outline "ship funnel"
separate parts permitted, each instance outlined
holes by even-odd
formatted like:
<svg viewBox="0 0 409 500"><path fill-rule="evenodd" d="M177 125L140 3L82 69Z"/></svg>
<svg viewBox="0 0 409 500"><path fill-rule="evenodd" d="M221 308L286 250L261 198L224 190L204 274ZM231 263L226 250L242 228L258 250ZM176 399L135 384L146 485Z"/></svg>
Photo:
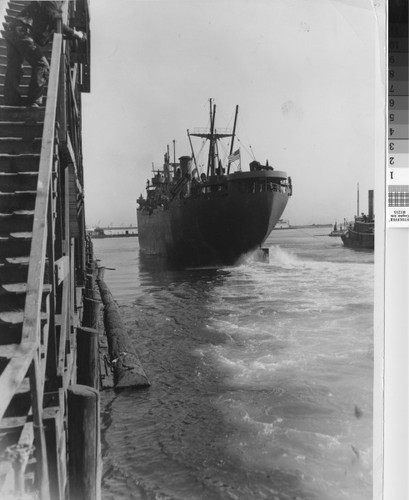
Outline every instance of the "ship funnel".
<svg viewBox="0 0 409 500"><path fill-rule="evenodd" d="M192 158L189 156L183 156L179 158L180 166L182 173L182 175L189 174L191 174L192 170Z"/></svg>
<svg viewBox="0 0 409 500"><path fill-rule="evenodd" d="M374 200L374 192L373 190L369 190L368 193L368 218L369 220L373 220L374 214L374 204L373 206Z"/></svg>

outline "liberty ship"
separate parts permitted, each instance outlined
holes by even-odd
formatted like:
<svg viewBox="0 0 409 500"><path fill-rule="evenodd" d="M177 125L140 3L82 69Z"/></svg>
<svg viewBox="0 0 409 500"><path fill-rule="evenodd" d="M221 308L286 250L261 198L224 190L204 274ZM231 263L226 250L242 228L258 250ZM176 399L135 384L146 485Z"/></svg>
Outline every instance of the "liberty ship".
<svg viewBox="0 0 409 500"><path fill-rule="evenodd" d="M242 171L241 166L233 172L232 166L240 160L240 149L233 151L238 111L236 106L233 131L215 129L216 106L210 101L210 129L196 129L191 133L187 131L192 155L179 157L179 162L170 161L169 145L164 156L163 169L154 171L152 179L147 183L146 196L138 199L137 216L140 254L162 256L175 265L183 267L208 267L231 266L237 264L243 255L260 249L282 215L292 192L291 178L284 172L255 160L250 163L248 171ZM191 137L199 137L209 145L206 174L198 166L192 143ZM230 152L224 167L219 154L219 140L231 138Z"/></svg>

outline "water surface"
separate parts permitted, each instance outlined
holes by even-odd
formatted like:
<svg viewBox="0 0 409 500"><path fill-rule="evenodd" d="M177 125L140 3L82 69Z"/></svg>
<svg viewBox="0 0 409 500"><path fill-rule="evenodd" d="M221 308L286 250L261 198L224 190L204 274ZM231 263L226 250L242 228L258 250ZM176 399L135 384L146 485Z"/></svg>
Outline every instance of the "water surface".
<svg viewBox="0 0 409 500"><path fill-rule="evenodd" d="M94 251L103 264L116 270L105 272L105 279L121 309L122 315L152 385L147 390L103 391L102 396L103 460L103 499L160 499L193 500L197 499L364 500L372 498L373 264L373 254L344 248L340 239L328 237L329 228L275 230L267 242L270 252L270 263L256 262L250 258L238 267L215 270L173 271L156 258L140 259L137 238L94 239Z"/></svg>

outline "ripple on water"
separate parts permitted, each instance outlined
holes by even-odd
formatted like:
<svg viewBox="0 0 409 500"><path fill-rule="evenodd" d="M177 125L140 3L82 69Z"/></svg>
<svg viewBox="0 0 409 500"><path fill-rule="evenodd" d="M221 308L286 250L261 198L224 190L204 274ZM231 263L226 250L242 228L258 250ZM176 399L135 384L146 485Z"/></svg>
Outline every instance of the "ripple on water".
<svg viewBox="0 0 409 500"><path fill-rule="evenodd" d="M372 377L373 355L372 333L373 255L351 252L319 235L319 230L302 231L289 230L274 233L270 239L270 264L258 263L249 259L237 268L208 271L174 271L165 266L140 262L135 239L97 240L93 249L105 266L117 269L106 273L106 280L121 308L121 313L152 384L147 391L102 392L103 453L104 457L103 498L167 499L182 500L254 499L283 500L370 500L372 496Z"/></svg>

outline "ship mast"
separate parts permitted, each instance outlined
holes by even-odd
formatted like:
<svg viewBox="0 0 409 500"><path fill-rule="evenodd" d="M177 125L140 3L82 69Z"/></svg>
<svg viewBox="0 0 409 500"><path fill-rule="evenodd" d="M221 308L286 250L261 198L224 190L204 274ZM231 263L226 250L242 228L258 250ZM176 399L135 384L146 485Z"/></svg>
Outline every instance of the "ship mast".
<svg viewBox="0 0 409 500"><path fill-rule="evenodd" d="M191 149L192 155L196 169L197 171L197 165L196 158L195 156L193 147L190 134L189 129L187 129L187 134L188 136Z"/></svg>
<svg viewBox="0 0 409 500"><path fill-rule="evenodd" d="M233 152L233 150L235 135L236 126L238 113L238 105L236 105L236 108L234 122L233 128L231 145L230 150L230 156ZM229 175L231 162L229 159L228 163L227 172Z"/></svg>
<svg viewBox="0 0 409 500"><path fill-rule="evenodd" d="M213 105L213 112L212 109L212 99L210 99L210 123L211 123L209 140L210 140L208 160L207 176L209 176L209 170L211 176L214 176L214 128L216 109L216 105Z"/></svg>
<svg viewBox="0 0 409 500"><path fill-rule="evenodd" d="M209 148L208 161L207 172L207 176L215 176L215 158L217 154L217 140L227 137L232 137L232 133L217 133L216 134L214 124L215 126L216 105L213 104L213 100L209 98L210 104L210 131L205 133L206 132L201 132L189 133L189 140L191 136L204 138L210 140ZM238 105L236 108L236 112L235 125L236 123Z"/></svg>

